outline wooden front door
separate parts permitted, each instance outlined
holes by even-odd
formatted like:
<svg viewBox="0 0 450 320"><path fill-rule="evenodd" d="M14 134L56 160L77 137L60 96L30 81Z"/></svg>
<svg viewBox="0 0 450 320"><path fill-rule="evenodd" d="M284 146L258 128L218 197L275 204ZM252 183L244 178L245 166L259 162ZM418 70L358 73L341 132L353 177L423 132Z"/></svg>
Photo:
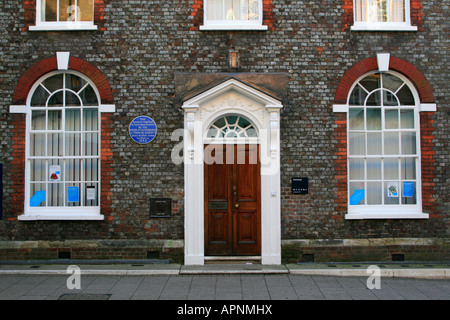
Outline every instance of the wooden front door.
<svg viewBox="0 0 450 320"><path fill-rule="evenodd" d="M205 255L260 255L261 251L260 178L260 166L258 145L207 145L205 149L205 205Z"/></svg>

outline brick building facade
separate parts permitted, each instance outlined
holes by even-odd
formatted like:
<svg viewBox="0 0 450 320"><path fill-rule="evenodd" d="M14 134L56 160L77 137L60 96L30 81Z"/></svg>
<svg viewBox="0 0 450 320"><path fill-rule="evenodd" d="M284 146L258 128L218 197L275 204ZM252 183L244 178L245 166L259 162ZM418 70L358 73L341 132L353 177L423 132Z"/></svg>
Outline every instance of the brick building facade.
<svg viewBox="0 0 450 320"><path fill-rule="evenodd" d="M381 1L388 6L368 9L373 1L291 1L283 0L237 1L242 19L212 18L214 1L199 0L149 1L83 0L64 1L82 11L71 25L65 8L52 12L52 0L4 0L0 5L0 21L3 31L0 60L0 160L3 170L3 191L0 225L0 260L55 259L69 255L72 259L135 259L158 258L200 265L208 255L260 255L263 263L314 261L388 261L402 254L405 260L449 260L450 216L448 186L448 49L447 7L441 2L430 1ZM256 216L249 214L237 222L232 218L242 212L233 208L235 185L227 185L224 192L231 197L223 208L207 197L218 192L212 182L235 181L240 175L221 176L224 167L209 170L203 161L204 146L212 142L210 131L221 118L232 121L243 118L258 131L252 143L259 145L258 179L243 183L248 190L256 187ZM151 142L142 144L132 140L129 125L139 116L148 116L157 124L157 134ZM151 199L170 199L171 209L167 216L152 216ZM307 194L293 193L293 179L308 178ZM234 247L239 242L256 242L256 251L240 251ZM99 125L85 127L92 114ZM211 249L220 242L230 242L226 248ZM50 171L56 168L58 177L51 182ZM226 130L237 132L237 122ZM46 192L36 204L38 191ZM273 170L264 174L265 162ZM94 151L87 154L88 140ZM387 191L393 185L398 193ZM78 116L82 124L71 121ZM84 88L93 88L91 96ZM68 192L76 192L75 201ZM61 76L60 88L55 84Z"/></svg>

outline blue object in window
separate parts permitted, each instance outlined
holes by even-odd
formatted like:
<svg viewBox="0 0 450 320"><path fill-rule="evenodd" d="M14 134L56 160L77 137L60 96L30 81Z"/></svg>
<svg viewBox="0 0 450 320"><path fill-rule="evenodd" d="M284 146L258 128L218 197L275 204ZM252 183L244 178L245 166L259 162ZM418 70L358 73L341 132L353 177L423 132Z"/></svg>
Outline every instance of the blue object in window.
<svg viewBox="0 0 450 320"><path fill-rule="evenodd" d="M350 205L358 205L363 199L364 201L364 189L357 189L359 190L355 190L353 194L350 198Z"/></svg>
<svg viewBox="0 0 450 320"><path fill-rule="evenodd" d="M414 192L414 182L403 182L403 197L413 197Z"/></svg>
<svg viewBox="0 0 450 320"><path fill-rule="evenodd" d="M41 202L45 201L45 190L43 191L36 191L36 193L31 197L30 202L30 206L32 207L36 207L40 205L41 203Z"/></svg>
<svg viewBox="0 0 450 320"><path fill-rule="evenodd" d="M79 202L79 187L68 187L68 202Z"/></svg>

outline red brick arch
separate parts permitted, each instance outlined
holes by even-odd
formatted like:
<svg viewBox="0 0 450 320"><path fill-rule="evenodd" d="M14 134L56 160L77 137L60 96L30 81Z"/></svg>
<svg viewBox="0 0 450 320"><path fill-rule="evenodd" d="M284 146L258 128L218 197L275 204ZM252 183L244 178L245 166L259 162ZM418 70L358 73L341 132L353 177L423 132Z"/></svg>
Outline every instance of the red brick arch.
<svg viewBox="0 0 450 320"><path fill-rule="evenodd" d="M421 103L434 103L435 99L431 87L423 74L412 64L402 59L390 56L389 70L399 72L408 78L414 85L418 91ZM359 62L352 67L345 73L338 86L335 97L334 104L346 104L349 92L352 86L358 78L367 73L378 69L377 59L376 57L372 57Z"/></svg>
<svg viewBox="0 0 450 320"><path fill-rule="evenodd" d="M12 105L25 105L30 90L39 78L48 73L58 69L56 56L41 61L33 66L24 73L17 84L12 100ZM69 70L77 71L83 74L96 84L95 85L99 92L102 104L113 104L113 96L111 88L106 78L100 70L90 63L79 58L74 57L70 57L69 62Z"/></svg>

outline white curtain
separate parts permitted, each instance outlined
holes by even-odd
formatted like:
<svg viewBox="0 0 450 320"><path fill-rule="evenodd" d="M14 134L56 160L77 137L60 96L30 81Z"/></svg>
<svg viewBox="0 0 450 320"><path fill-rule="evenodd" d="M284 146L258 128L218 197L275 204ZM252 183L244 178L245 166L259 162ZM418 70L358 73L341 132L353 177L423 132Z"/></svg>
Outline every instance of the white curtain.
<svg viewBox="0 0 450 320"><path fill-rule="evenodd" d="M354 7L355 13L355 17L356 21L360 22L369 21L369 9L368 11L369 1L371 0L355 0L355 9Z"/></svg>
<svg viewBox="0 0 450 320"><path fill-rule="evenodd" d="M403 22L405 21L405 17L404 13L405 11L405 7L404 0L390 0L390 21L393 22Z"/></svg>
<svg viewBox="0 0 450 320"><path fill-rule="evenodd" d="M207 16L208 20L222 20L223 18L223 10L224 6L223 4L223 0L207 0Z"/></svg>

